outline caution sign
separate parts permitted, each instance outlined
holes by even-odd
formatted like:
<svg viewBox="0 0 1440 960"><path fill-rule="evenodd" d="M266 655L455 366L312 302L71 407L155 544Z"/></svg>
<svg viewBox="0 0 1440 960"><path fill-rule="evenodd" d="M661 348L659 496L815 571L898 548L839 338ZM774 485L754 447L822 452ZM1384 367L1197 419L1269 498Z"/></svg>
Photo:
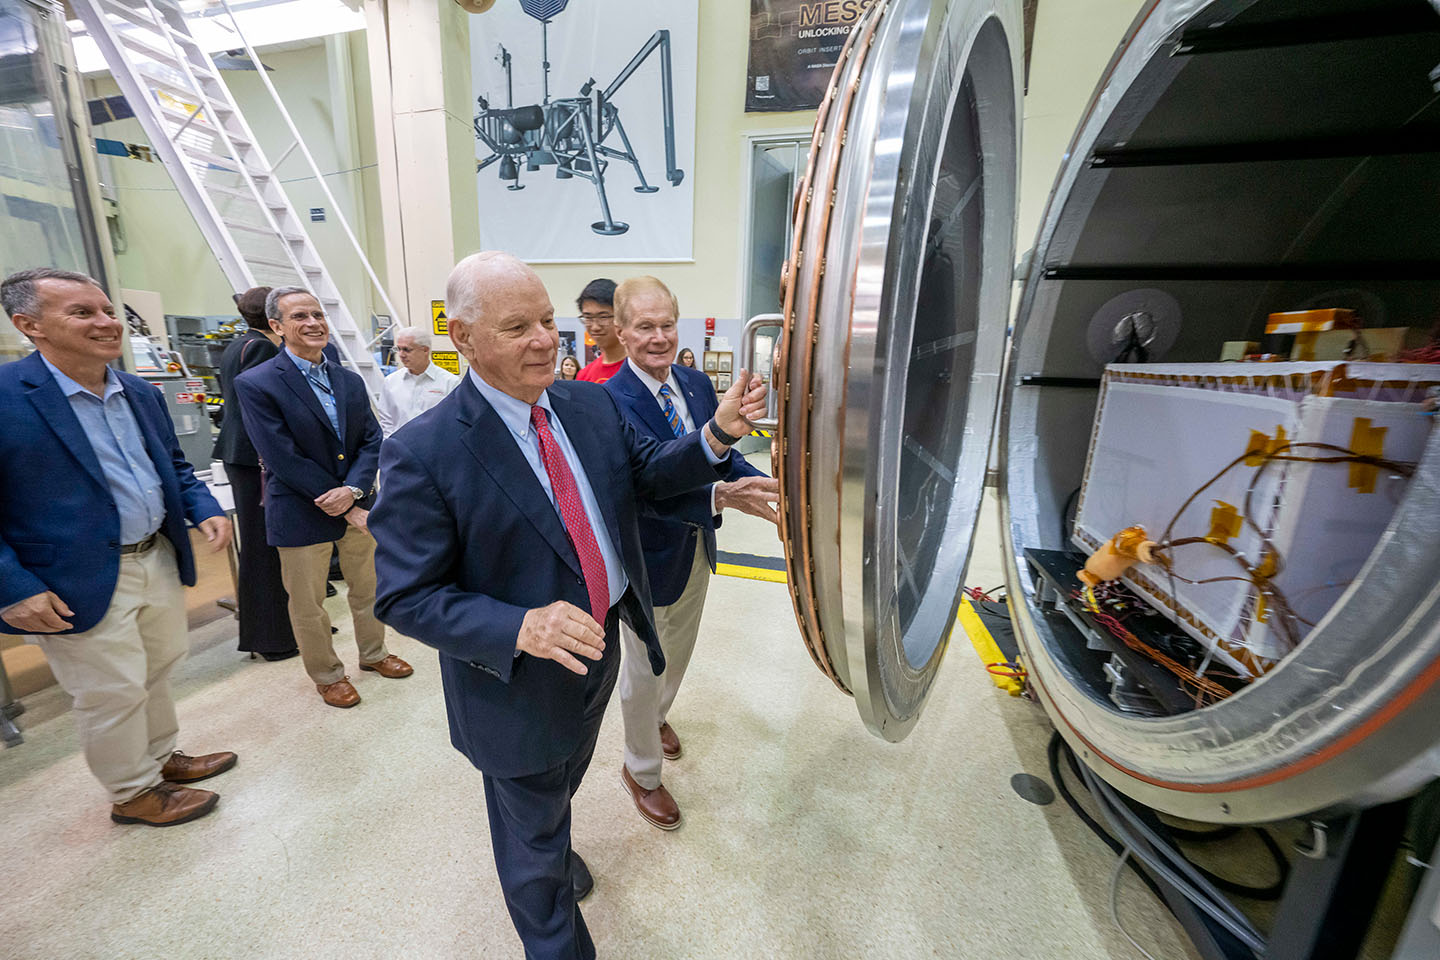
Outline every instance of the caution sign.
<svg viewBox="0 0 1440 960"><path fill-rule="evenodd" d="M431 300L431 306L433 331L436 336L448 336L448 319L445 312L445 304L443 300Z"/></svg>
<svg viewBox="0 0 1440 960"><path fill-rule="evenodd" d="M460 375L459 354L454 351L431 351L431 361L444 370L456 375ZM436 319L437 331L440 324L444 323L444 319Z"/></svg>

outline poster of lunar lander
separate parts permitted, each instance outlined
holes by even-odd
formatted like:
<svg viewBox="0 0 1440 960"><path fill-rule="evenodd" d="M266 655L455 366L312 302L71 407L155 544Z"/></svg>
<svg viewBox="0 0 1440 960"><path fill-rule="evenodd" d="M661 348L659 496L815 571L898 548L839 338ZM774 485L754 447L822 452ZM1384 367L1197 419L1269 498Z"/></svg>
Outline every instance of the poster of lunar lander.
<svg viewBox="0 0 1440 960"><path fill-rule="evenodd" d="M531 259L636 259L651 256L673 259L688 257L689 190L681 147L693 153L693 63L681 74L677 52L693 60L693 45L681 42L663 22L691 5L632 2L633 11L568 0L498 0L473 22L472 47L476 105L473 127L477 143L476 172L480 182L482 234L509 233L513 224L532 240L493 240ZM661 238L634 235L626 250L607 249L605 241L578 244L577 232L593 238L623 238L643 222L655 223L656 194L683 191L687 250L655 249ZM633 50L611 34L621 28L632 32L638 23L648 32ZM687 79L681 122L677 127L677 76ZM535 233L552 231L562 250ZM590 184L588 200L578 192L576 180ZM550 208L541 215L537 202Z"/></svg>

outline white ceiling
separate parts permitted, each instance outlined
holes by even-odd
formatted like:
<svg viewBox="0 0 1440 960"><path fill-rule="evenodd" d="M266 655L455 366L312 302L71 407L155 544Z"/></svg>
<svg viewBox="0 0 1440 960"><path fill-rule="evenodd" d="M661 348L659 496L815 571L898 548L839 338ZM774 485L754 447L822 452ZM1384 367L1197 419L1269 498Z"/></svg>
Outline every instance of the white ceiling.
<svg viewBox="0 0 1440 960"><path fill-rule="evenodd" d="M296 49L324 36L364 29L364 17L357 0L241 0L230 4L244 37L258 50ZM207 51L213 54L244 46L220 0L185 0L181 6L190 13L190 31ZM98 48L79 20L71 20L70 25L78 70L84 75L107 74L109 70Z"/></svg>

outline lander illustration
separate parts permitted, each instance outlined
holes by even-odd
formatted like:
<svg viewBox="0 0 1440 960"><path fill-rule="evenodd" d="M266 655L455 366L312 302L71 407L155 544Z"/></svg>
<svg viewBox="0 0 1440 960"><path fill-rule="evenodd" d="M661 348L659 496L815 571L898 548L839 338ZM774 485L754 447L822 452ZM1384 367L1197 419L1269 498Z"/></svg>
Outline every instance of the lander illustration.
<svg viewBox="0 0 1440 960"><path fill-rule="evenodd" d="M591 230L602 236L619 236L629 231L629 224L613 217L607 191L607 177L612 160L630 165L639 183L632 188L638 194L652 194L661 189L648 181L613 98L652 54L659 53L661 70L660 92L664 134L666 178L672 187L684 180L684 171L677 166L670 30L658 29L607 86L601 87L594 77L589 78L574 97L550 98L549 25L568 6L569 0L518 0L525 13L540 22L542 35L541 60L543 95L540 104L514 105L512 55L502 43L495 56L506 76L505 107L492 106L488 96L478 96L474 128L477 139L492 152L477 163L477 173L498 163L498 174L512 192L522 190L521 169L532 174L553 165L555 180L585 179L594 185L602 219L591 223Z"/></svg>

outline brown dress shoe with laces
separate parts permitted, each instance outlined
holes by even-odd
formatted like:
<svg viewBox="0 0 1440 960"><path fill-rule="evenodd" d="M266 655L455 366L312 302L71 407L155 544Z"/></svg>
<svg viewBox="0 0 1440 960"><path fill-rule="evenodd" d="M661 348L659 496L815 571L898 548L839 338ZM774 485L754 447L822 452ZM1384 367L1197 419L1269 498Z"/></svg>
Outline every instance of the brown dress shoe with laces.
<svg viewBox="0 0 1440 960"><path fill-rule="evenodd" d="M663 755L665 760L673 761L679 759L682 755L682 749L678 736L667 721L661 724L659 728Z"/></svg>
<svg viewBox="0 0 1440 960"><path fill-rule="evenodd" d="M389 655L381 660L373 663L361 663L359 668L363 671L371 671L379 673L382 677L395 679L407 677L413 674L413 667L405 661L394 655Z"/></svg>
<svg viewBox="0 0 1440 960"><path fill-rule="evenodd" d="M176 825L203 817L213 810L219 799L218 794L208 791L183 787L173 783L163 782L126 802L113 805L111 815L113 822L125 824L138 823L160 827Z"/></svg>
<svg viewBox="0 0 1440 960"><path fill-rule="evenodd" d="M200 781L227 771L235 765L238 759L235 753L226 751L195 757L188 756L176 750L166 761L162 769L162 779L175 783L188 783Z"/></svg>
<svg viewBox="0 0 1440 960"><path fill-rule="evenodd" d="M675 801L663 784L653 790L646 790L636 782L627 767L622 765L622 784L631 797L640 815L651 824L662 830L674 830L680 826L681 814Z"/></svg>
<svg viewBox="0 0 1440 960"><path fill-rule="evenodd" d="M321 695L325 703L335 707L346 708L353 707L362 699L346 676L340 680L327 685L317 684L317 690Z"/></svg>

